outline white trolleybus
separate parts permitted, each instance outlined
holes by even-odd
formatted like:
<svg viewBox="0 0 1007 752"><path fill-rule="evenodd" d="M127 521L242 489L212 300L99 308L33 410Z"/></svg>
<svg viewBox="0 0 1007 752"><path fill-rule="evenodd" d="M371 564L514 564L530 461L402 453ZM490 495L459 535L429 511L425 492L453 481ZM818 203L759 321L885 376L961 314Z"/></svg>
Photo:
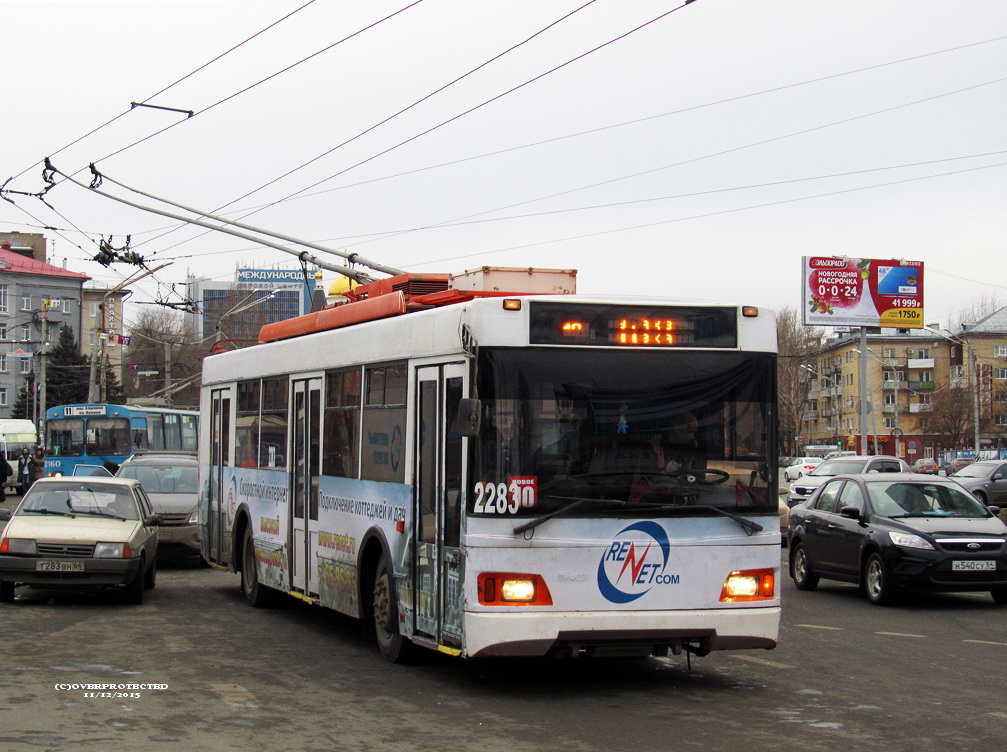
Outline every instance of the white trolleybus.
<svg viewBox="0 0 1007 752"><path fill-rule="evenodd" d="M577 295L504 294L452 289L450 275L404 275L358 287L353 302L262 328L259 344L206 358L203 371L200 430L200 525L204 558L239 573L246 600L256 607L283 593L372 622L380 650L388 660L404 660L417 645L464 657L706 654L714 650L776 647L780 612L774 316L754 308Z"/></svg>

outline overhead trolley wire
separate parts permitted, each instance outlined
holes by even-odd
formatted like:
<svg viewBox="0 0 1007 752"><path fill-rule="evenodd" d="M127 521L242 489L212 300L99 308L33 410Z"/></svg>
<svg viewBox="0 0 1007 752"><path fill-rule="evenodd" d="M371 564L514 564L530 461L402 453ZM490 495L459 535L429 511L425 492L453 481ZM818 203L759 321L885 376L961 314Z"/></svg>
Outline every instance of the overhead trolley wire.
<svg viewBox="0 0 1007 752"><path fill-rule="evenodd" d="M405 176L565 140L584 136L737 101L892 66L1006 40L1007 35L916 55L774 87L680 109L565 135L406 171L336 187L308 194L300 192L283 199L234 211L240 212L249 211L246 216L296 198L306 198ZM517 44L474 69L350 139L277 178L218 208L215 212L249 196L327 155L432 96L545 31L548 26L523 42ZM151 240L156 240L185 225L176 225L149 231L162 233ZM178 243L165 249L165 251L208 234L201 233L193 238ZM408 232L413 230L400 230L374 234L387 234L391 232ZM549 25L556 25L562 18ZM142 241L141 245L150 241Z"/></svg>
<svg viewBox="0 0 1007 752"><path fill-rule="evenodd" d="M213 210L215 213L262 190L299 171L351 143L449 88L538 37L596 2L598 0L590 0L548 24L523 40L513 45L452 80L346 140L296 167ZM292 198L288 197L256 207L242 218L246 217ZM143 242L156 240L178 229L174 227L160 235ZM191 241L208 234L202 233L168 248L173 248L182 243Z"/></svg>
<svg viewBox="0 0 1007 752"><path fill-rule="evenodd" d="M308 0L308 2L265 27L182 77L142 100L138 104L147 104L153 99L163 94L177 85L210 66L254 39L313 4L317 0ZM115 122L135 109L135 105L114 117L48 155L50 157L55 156ZM39 160L12 178L13 179L20 177L43 164L43 160ZM169 127L173 127L183 121L179 121ZM163 129L157 133L160 133L168 129Z"/></svg>
<svg viewBox="0 0 1007 752"><path fill-rule="evenodd" d="M328 177L312 184L283 198L255 210L257 212L299 195L376 159L466 116L582 59L598 51L618 42L684 8L695 0L685 0L683 4L669 10L627 31L513 87L457 114L413 136L395 144Z"/></svg>
<svg viewBox="0 0 1007 752"><path fill-rule="evenodd" d="M880 188L990 169L1000 167L1007 167L1007 161L994 164L925 176L920 176L871 185L838 190L822 193L709 212L594 232L560 238L517 245L474 253L414 263L410 268L429 264L483 256L506 251L517 250L589 238L687 221L800 202L820 198L835 196Z"/></svg>

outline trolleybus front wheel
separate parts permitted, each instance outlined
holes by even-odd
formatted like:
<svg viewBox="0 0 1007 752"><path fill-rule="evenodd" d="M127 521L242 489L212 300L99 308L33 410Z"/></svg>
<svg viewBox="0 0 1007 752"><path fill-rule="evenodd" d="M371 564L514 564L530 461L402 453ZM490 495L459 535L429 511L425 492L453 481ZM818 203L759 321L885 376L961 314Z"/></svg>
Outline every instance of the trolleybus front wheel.
<svg viewBox="0 0 1007 752"><path fill-rule="evenodd" d="M263 607L269 605L269 590L258 581L254 544L250 527L246 527L244 532L242 550L241 588L246 600L254 607Z"/></svg>
<svg viewBox="0 0 1007 752"><path fill-rule="evenodd" d="M373 618L376 638L380 652L388 660L395 663L406 662L410 657L414 649L412 643L400 634L398 628L398 612L392 580L391 569L386 556L382 556L376 570L373 594Z"/></svg>

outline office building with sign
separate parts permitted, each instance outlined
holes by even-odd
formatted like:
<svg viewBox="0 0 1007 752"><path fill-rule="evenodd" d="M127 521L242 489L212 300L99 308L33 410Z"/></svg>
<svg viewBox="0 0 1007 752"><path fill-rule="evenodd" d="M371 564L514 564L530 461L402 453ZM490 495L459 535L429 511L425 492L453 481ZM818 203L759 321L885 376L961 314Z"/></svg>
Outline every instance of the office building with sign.
<svg viewBox="0 0 1007 752"><path fill-rule="evenodd" d="M188 313L189 325L205 340L255 340L261 326L310 312L316 286L316 270L312 269L306 274L300 269L267 269L237 268L233 280L223 282L218 280L200 279L190 276L187 283L191 300L195 302L197 311Z"/></svg>

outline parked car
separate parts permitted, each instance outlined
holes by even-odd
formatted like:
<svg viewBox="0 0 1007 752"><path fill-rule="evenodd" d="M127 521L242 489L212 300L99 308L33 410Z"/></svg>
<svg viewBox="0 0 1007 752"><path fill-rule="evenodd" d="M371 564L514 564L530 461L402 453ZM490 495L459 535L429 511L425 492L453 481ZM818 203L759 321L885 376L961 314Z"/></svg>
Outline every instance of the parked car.
<svg viewBox="0 0 1007 752"><path fill-rule="evenodd" d="M790 463L784 470L785 479L788 481L793 481L810 472L822 462L822 458L812 457L797 457L792 459Z"/></svg>
<svg viewBox="0 0 1007 752"><path fill-rule="evenodd" d="M985 460L971 463L954 473L951 478L976 496L982 503L1004 505L1007 501L1007 462L999 460Z"/></svg>
<svg viewBox="0 0 1007 752"><path fill-rule="evenodd" d="M925 478L915 474L878 474L836 476L827 480L806 503L791 509L789 540L790 573L798 590L814 590L822 577L861 585L870 601L879 605L891 602L897 591L904 588L948 592L989 591L998 604L1007 604L1007 525L997 517L999 507L986 507L954 481L939 477Z"/></svg>
<svg viewBox="0 0 1007 752"><path fill-rule="evenodd" d="M975 458L962 457L958 457L951 460L944 465L945 474L950 476L959 470L975 462Z"/></svg>
<svg viewBox="0 0 1007 752"><path fill-rule="evenodd" d="M939 466L934 458L923 458L915 461L912 466L912 470L914 473L927 474L931 474L935 475L939 473Z"/></svg>
<svg viewBox="0 0 1007 752"><path fill-rule="evenodd" d="M0 521L6 522L0 540L0 602L12 602L19 583L36 588L69 589L122 587L127 603L142 604L145 590L155 587L159 520L138 482L124 479L59 477L35 481L14 512L0 509Z"/></svg>
<svg viewBox="0 0 1007 752"><path fill-rule="evenodd" d="M849 456L856 456L857 453L854 451L848 450L836 451L830 452L824 456L823 460L830 460L838 457Z"/></svg>
<svg viewBox="0 0 1007 752"><path fill-rule="evenodd" d="M107 468L102 465L94 465L78 464L73 467L72 476L86 476L109 477L113 477L113 475Z"/></svg>
<svg viewBox="0 0 1007 752"><path fill-rule="evenodd" d="M163 560L188 558L200 555L200 542L198 534L197 506L198 492L198 462L194 455L187 453L139 453L133 455L122 463L116 473L117 477L135 479L141 483L155 511L162 519L159 536L158 556Z"/></svg>
<svg viewBox="0 0 1007 752"><path fill-rule="evenodd" d="M787 499L788 506L792 507L807 500L815 490L829 478L842 474L894 472L911 472L909 465L904 461L893 456L877 455L846 456L824 461L808 474L791 484Z"/></svg>

